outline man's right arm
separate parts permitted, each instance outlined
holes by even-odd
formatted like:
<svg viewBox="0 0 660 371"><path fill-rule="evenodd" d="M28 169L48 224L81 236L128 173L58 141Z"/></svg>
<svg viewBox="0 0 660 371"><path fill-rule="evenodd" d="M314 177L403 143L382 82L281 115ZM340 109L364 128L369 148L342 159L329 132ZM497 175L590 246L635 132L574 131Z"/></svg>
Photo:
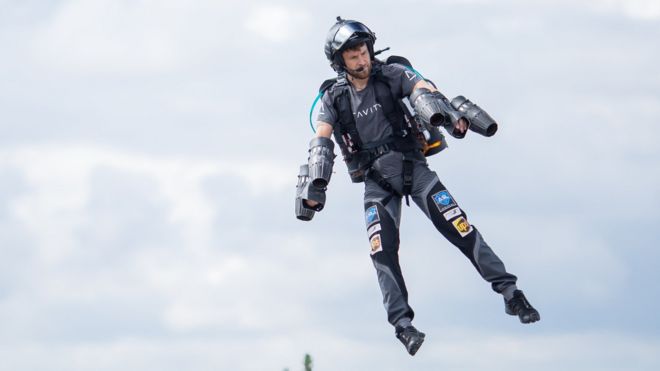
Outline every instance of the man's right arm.
<svg viewBox="0 0 660 371"><path fill-rule="evenodd" d="M334 127L330 124L322 121L317 121L316 134L317 139L319 137L330 138L332 134L333 128ZM310 207L316 207L318 204L318 202L311 200L304 200L305 204Z"/></svg>
<svg viewBox="0 0 660 371"><path fill-rule="evenodd" d="M334 161L334 142L330 139L333 129L333 125L337 120L337 114L333 106L332 99L327 90L322 97L316 128L316 136L310 141L310 145L308 163L302 166L301 165L297 189L296 204L296 212L298 219L305 220L311 220L315 212L320 211L323 207L325 203L325 191L331 175Z"/></svg>

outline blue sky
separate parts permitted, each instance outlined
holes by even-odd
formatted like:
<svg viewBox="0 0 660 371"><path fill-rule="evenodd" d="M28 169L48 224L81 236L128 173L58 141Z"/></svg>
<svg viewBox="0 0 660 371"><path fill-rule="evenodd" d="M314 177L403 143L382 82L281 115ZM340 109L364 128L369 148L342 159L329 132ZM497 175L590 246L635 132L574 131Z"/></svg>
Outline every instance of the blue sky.
<svg viewBox="0 0 660 371"><path fill-rule="evenodd" d="M651 0L514 1L307 2L135 1L2 1L0 8L0 358L7 370L297 370L306 351L314 356L317 370L508 370L526 367L536 370L652 370L660 368L660 304L656 287L660 215L660 125L660 4ZM407 355L386 321L362 220L362 185L351 184L340 161L329 188L327 208L309 224L294 220L293 211L295 176L305 157L309 138L308 111L320 82L333 75L322 52L325 34L337 15L363 21L377 33L377 47L407 57L448 96L467 95L500 122L500 132L490 139L470 133L464 141L450 140L450 149L428 161L541 312L542 322L526 327L504 314L502 303L455 248L442 238L418 209L404 208L401 232L401 259L418 327L427 333L427 341L414 359Z"/></svg>

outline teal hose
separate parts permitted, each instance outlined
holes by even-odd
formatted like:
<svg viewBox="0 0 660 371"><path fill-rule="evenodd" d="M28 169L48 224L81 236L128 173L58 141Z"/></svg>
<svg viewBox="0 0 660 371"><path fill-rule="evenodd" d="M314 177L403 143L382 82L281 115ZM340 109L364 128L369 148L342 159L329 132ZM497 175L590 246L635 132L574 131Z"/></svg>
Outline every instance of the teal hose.
<svg viewBox="0 0 660 371"><path fill-rule="evenodd" d="M313 124L312 119L313 112L316 105L319 99L323 96L323 92L319 92L319 93L313 102L313 103L310 110L309 116L309 120L310 126L313 132L316 133L316 131Z"/></svg>

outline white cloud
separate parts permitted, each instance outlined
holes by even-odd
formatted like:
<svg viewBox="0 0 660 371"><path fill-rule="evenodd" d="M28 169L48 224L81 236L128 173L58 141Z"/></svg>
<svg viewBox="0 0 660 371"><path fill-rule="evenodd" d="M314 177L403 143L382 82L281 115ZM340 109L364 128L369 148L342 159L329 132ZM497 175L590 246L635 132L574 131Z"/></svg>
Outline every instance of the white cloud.
<svg viewBox="0 0 660 371"><path fill-rule="evenodd" d="M660 19L660 3L656 0L589 0L589 3L597 10L613 12L619 12L633 19L648 20L653 20Z"/></svg>
<svg viewBox="0 0 660 371"><path fill-rule="evenodd" d="M311 16L306 12L299 9L289 8L279 5L265 5L254 8L244 23L245 28L249 31L269 41L279 43L291 40L305 34L305 30L310 25Z"/></svg>
<svg viewBox="0 0 660 371"><path fill-rule="evenodd" d="M331 242L318 243L304 233L291 234L277 230L257 232L258 226L246 220L233 223L238 229L216 224L217 213L232 214L235 208L253 208L252 212L270 218L273 211L254 208L254 200L293 193L293 182L285 167L272 161L246 162L240 166L222 159L183 157L157 157L109 148L52 145L19 147L0 151L0 166L19 170L26 184L25 190L9 200L9 219L23 226L34 240L33 257L26 268L39 271L46 282L26 296L11 297L6 303L12 315L18 315L21 306L47 308L50 302L68 305L81 301L114 300L123 301L132 296L158 296L162 304L152 315L173 331L191 331L228 326L249 329L265 329L276 323L292 323L304 319L306 301L295 301L291 293L313 290L309 286L322 284L337 293L357 287L358 282L370 282L370 270L356 268L357 262L369 263L362 251L345 253L322 247ZM107 215L96 211L91 201L93 176L101 169L114 169L108 173L125 179L100 178L94 181L125 182L130 178L149 180L140 196L153 196L162 215L138 208L135 212L150 212L139 219L139 231L125 230L126 223L133 221L131 205ZM214 203L205 187L206 180L214 177L241 182L246 185L248 199L238 199L229 193L223 204ZM158 234L180 236L181 241L166 241L159 247ZM101 195L111 203L121 203L127 194ZM350 287L331 279L338 274L355 283ZM138 243L121 243L126 239L136 238L131 234L137 234ZM157 245L138 242L156 238ZM298 277L317 277L306 281L298 281ZM106 248L107 240L120 242ZM234 240L242 246L226 246ZM269 179L268 187L263 186L264 179ZM291 224L297 222L291 214Z"/></svg>
<svg viewBox="0 0 660 371"><path fill-rule="evenodd" d="M180 60L172 40L171 30L167 26L168 20L149 16L149 2L130 3L110 1L65 1L57 10L52 19L37 35L34 46L36 56L45 64L76 69L111 72L120 71L136 71L142 73L158 72L172 69Z"/></svg>
<svg viewBox="0 0 660 371"><path fill-rule="evenodd" d="M42 240L43 256L67 255L67 251L72 248L75 228L86 221L85 208L90 192L90 180L94 170L103 166L122 170L152 178L158 184L153 194L158 194L169 201L167 220L182 227L190 245L197 246L207 246L215 210L211 209L202 189L202 181L213 175L229 175L243 179L252 195L257 197L264 192L277 192L293 182L288 178L287 168L281 164L264 161L236 166L232 163L218 159L178 158L159 158L137 153L128 153L106 148L97 148L82 146L53 146L30 146L13 149L6 149L0 152L0 164L21 169L29 185L29 192L23 193L20 198L13 201L13 209L17 218L31 229L35 238ZM263 188L262 177L268 177L270 186ZM49 241L59 241L55 249Z"/></svg>
<svg viewBox="0 0 660 371"><path fill-rule="evenodd" d="M623 10L625 14L633 18L648 20L653 20L660 19L660 3L656 0L619 0L614 2L618 8L619 7Z"/></svg>
<svg viewBox="0 0 660 371"><path fill-rule="evenodd" d="M630 268L621 257L619 246L608 242L604 237L585 228L583 216L570 213L563 214L559 213L548 216L532 213L518 214L511 212L499 212L492 214L485 214L483 225L489 232L485 239L500 242L493 246L497 251L501 251L509 268L514 267L513 273L519 274L522 289L528 282L542 291L589 302L605 302L611 300L616 300L623 288L630 284Z"/></svg>
<svg viewBox="0 0 660 371"><path fill-rule="evenodd" d="M31 42L33 56L41 66L77 73L150 75L170 72L191 63L197 63L213 56L222 46L227 44L225 21L228 16L230 4L224 2L204 1L188 4L177 1L161 1L145 0L133 2L68 0L62 2L51 16L34 32L34 38ZM234 12L240 12L240 8L233 7Z"/></svg>

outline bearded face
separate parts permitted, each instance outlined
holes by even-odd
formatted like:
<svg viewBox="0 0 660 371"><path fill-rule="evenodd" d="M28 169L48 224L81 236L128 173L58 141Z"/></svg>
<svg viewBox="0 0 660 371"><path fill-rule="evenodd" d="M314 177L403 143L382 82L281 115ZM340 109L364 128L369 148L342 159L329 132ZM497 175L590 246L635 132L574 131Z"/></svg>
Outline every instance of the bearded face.
<svg viewBox="0 0 660 371"><path fill-rule="evenodd" d="M362 43L362 44L346 50L342 52L342 55L347 73L357 79L367 79L370 75L372 66L370 54L366 43Z"/></svg>

